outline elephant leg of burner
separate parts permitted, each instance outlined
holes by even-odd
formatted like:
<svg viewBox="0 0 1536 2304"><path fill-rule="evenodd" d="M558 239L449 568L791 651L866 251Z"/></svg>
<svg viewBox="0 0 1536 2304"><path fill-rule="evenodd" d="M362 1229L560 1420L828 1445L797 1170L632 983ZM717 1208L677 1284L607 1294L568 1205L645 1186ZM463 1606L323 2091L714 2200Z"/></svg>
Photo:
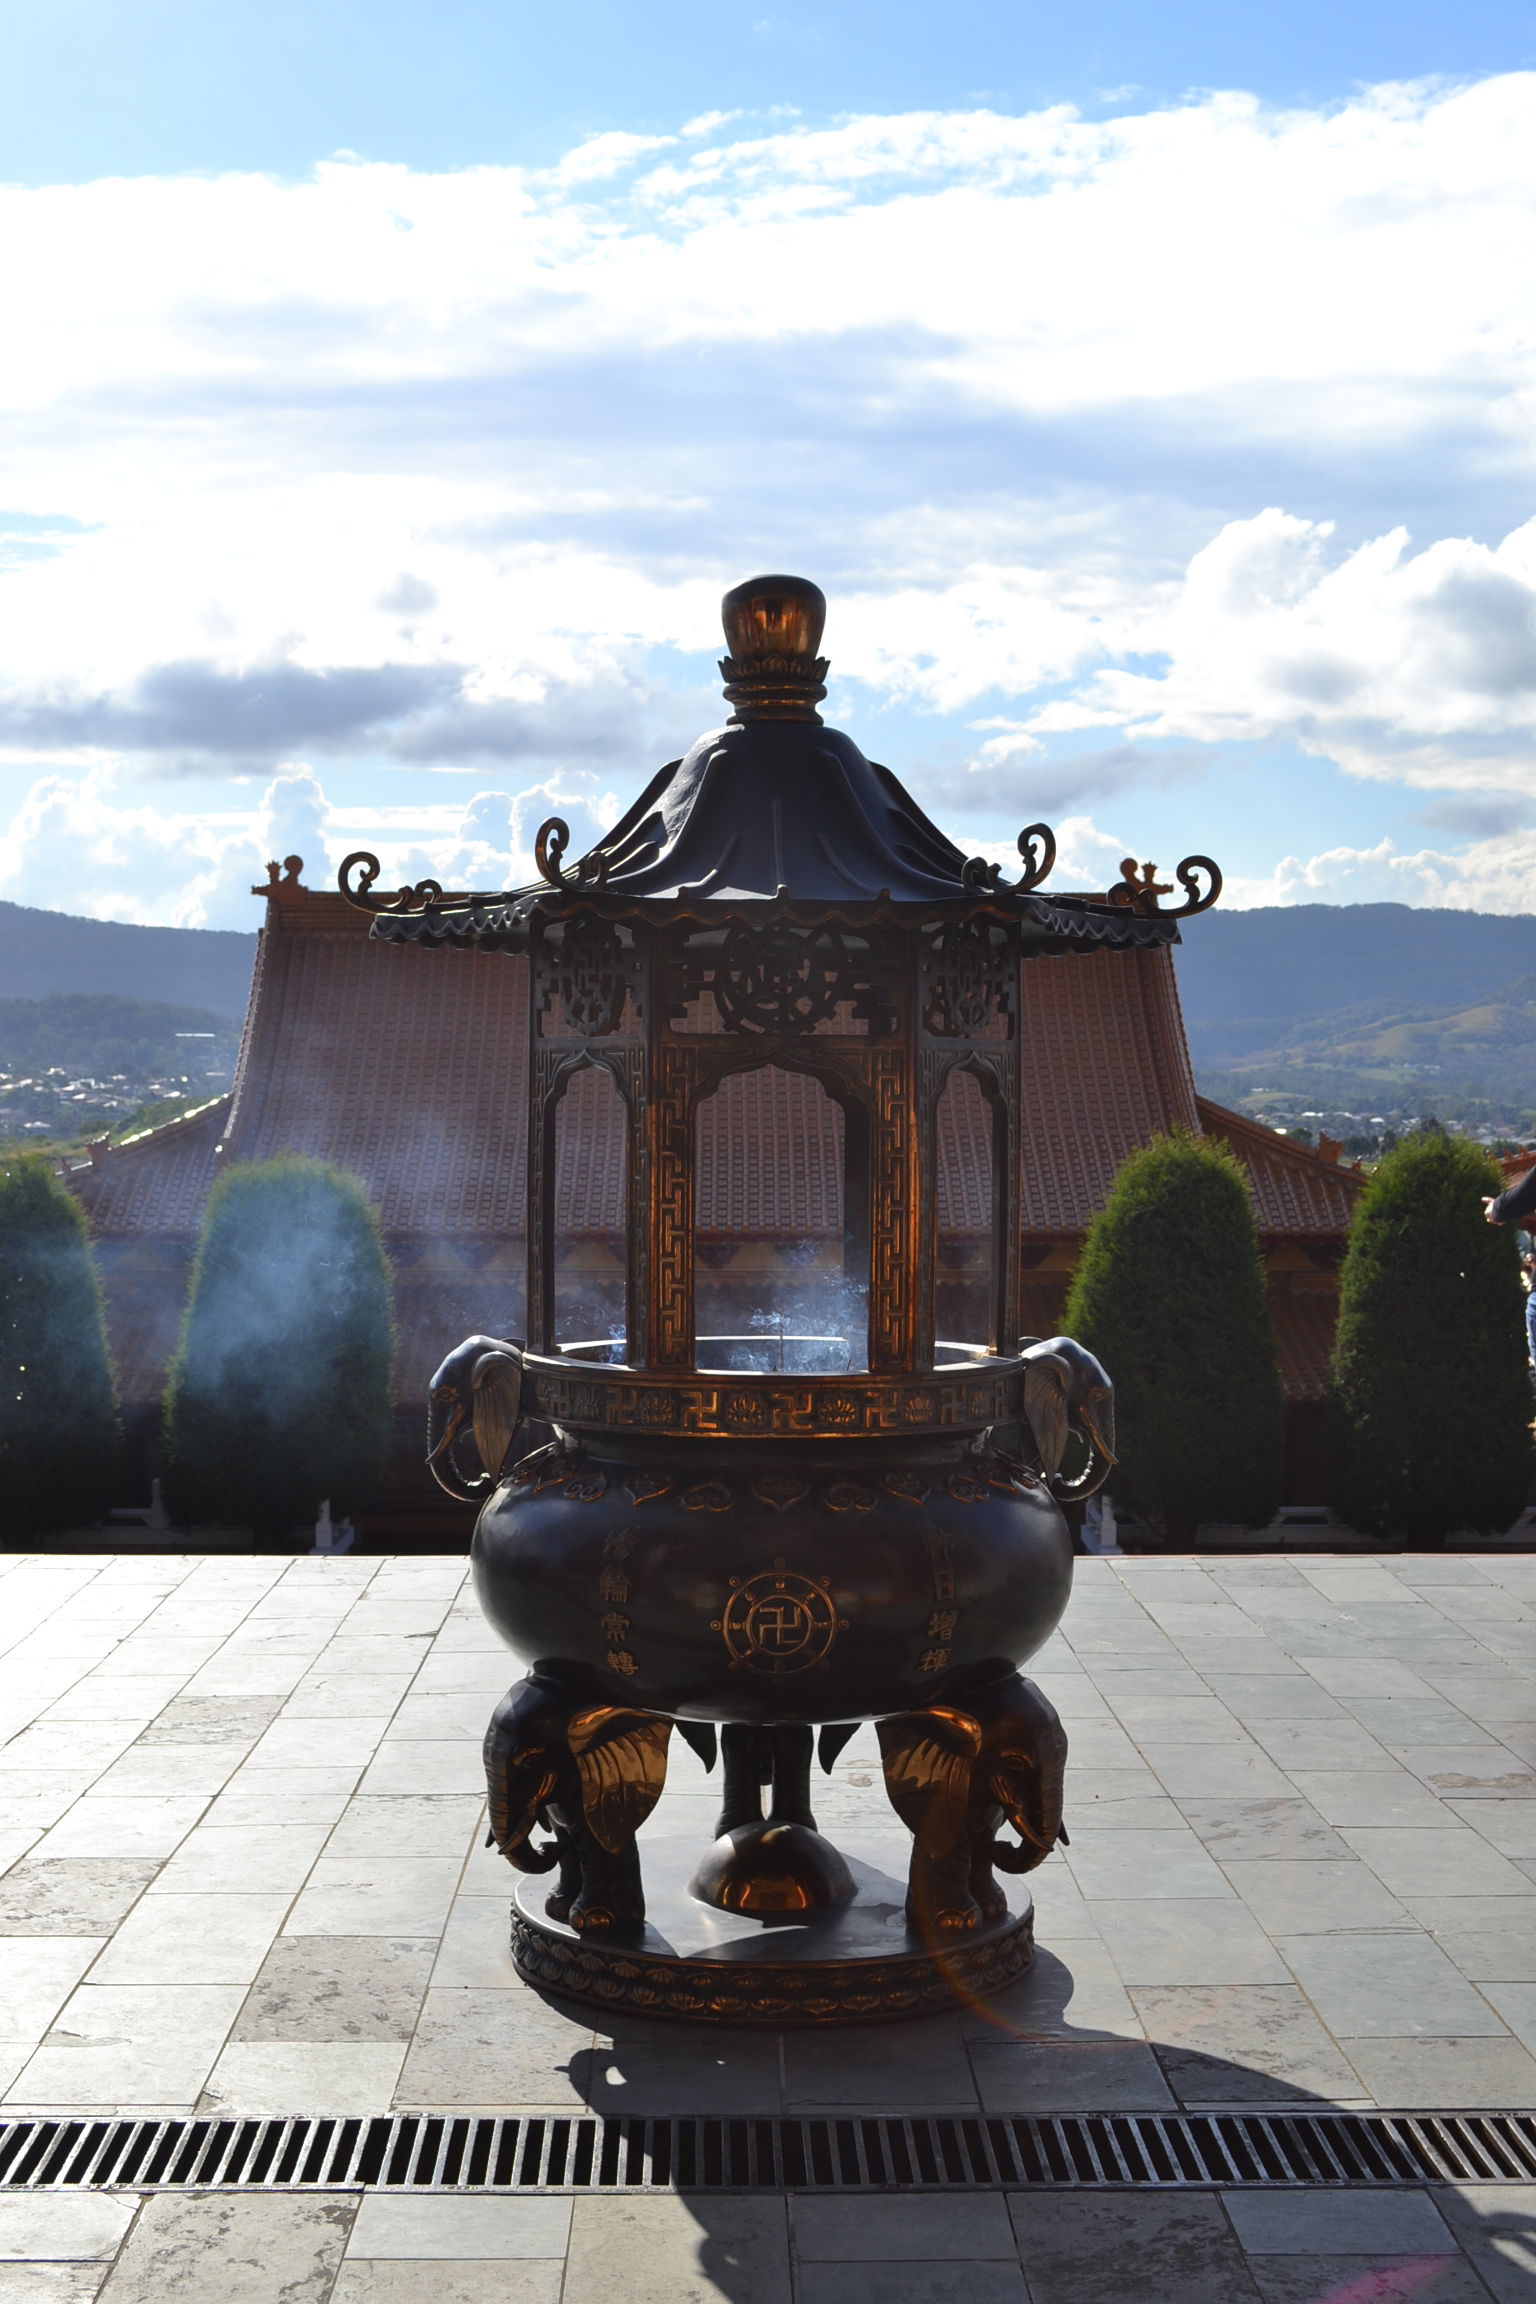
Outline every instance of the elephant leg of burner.
<svg viewBox="0 0 1536 2304"><path fill-rule="evenodd" d="M772 1730L772 1763L770 1816L773 1822L798 1824L814 1832L817 1828L810 1800L810 1780L815 1738L814 1731L809 1725L786 1725Z"/></svg>
<svg viewBox="0 0 1536 2304"><path fill-rule="evenodd" d="M717 1839L743 1827L762 1823L762 1786L771 1779L771 1757L768 1731L747 1724L729 1723L722 1726L720 1738L723 1781L723 1804L715 1829Z"/></svg>
<svg viewBox="0 0 1536 2304"><path fill-rule="evenodd" d="M663 1790L670 1722L624 1707L586 1704L550 1681L533 1678L514 1684L493 1715L484 1745L492 1841L519 1870L560 1874L546 1906L551 1915L579 1930L637 1930L644 1922L644 1903L635 1835ZM533 1836L541 1828L554 1836L541 1844Z"/></svg>
<svg viewBox="0 0 1536 2304"><path fill-rule="evenodd" d="M975 1698L969 1711L943 1707L888 1719L877 1725L888 1791L893 1805L914 1834L908 1897L909 1919L925 1934L971 1929L1006 1912L1006 1897L993 1875L993 1865L1018 1874L1035 1868L1065 1834L1060 1824L1067 1737L1053 1708L1033 1685L1017 1675ZM1020 1835L1017 1847L997 1840L998 1828L1005 1820Z"/></svg>

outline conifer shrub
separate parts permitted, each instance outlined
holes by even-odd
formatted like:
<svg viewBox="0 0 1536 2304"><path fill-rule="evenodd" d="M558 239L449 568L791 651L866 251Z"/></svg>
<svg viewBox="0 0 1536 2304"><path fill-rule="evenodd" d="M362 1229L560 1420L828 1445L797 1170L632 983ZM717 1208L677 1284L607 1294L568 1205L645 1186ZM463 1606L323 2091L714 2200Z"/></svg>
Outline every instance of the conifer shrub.
<svg viewBox="0 0 1536 2304"><path fill-rule="evenodd" d="M1532 1404L1515 1230L1486 1224L1481 1203L1504 1182L1482 1149L1437 1128L1406 1138L1377 1168L1357 1209L1340 1277L1340 1307L1331 1372L1341 1428L1334 1505L1360 1530L1430 1545L1454 1530L1503 1531L1527 1501L1532 1468Z"/></svg>
<svg viewBox="0 0 1536 2304"><path fill-rule="evenodd" d="M313 1520L326 1497L336 1519L357 1511L378 1484L390 1434L389 1375L393 1341L388 1263L374 1212L358 1179L318 1160L288 1156L230 1170L209 1195L181 1336L166 1386L163 1493L175 1520L249 1525L260 1542L282 1542L295 1524Z"/></svg>
<svg viewBox="0 0 1536 2304"><path fill-rule="evenodd" d="M45 1160L23 1155L0 1155L0 1542L23 1547L43 1533L98 1521L110 1508L118 1431L101 1290L81 1207Z"/></svg>
<svg viewBox="0 0 1536 2304"><path fill-rule="evenodd" d="M1227 1148L1182 1132L1158 1138L1128 1159L1117 1173L1107 1204L1090 1228L1064 1314L1065 1330L1098 1355L1115 1386L1118 1466L1110 1484L1112 1495L1171 1543L1190 1544L1203 1521L1266 1525L1280 1506L1283 1475L1282 1397L1263 1269L1246 1175Z"/></svg>

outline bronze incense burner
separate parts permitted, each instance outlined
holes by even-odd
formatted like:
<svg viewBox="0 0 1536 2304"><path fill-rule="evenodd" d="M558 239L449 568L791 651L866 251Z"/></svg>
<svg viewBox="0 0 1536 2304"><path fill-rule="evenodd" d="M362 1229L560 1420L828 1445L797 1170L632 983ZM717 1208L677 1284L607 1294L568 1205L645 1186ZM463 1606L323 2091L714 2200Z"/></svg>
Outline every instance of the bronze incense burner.
<svg viewBox="0 0 1536 2304"><path fill-rule="evenodd" d="M1055 844L1042 824L1020 835L1020 878L955 849L886 770L821 722L823 598L813 584L773 576L739 587L724 600L730 721L662 770L598 847L573 864L560 821L539 833L540 885L506 895L447 899L432 882L382 898L372 857L347 858L342 889L375 914L374 937L527 952L532 998L527 1343L476 1336L448 1356L432 1385L430 1463L449 1493L482 1501L472 1551L481 1607L527 1670L494 1713L486 1745L493 1839L529 1882L513 1908L513 1948L524 1975L612 2005L756 2021L910 2013L1018 1974L1032 1953L1028 1897L1013 1910L994 1876L1038 1865L1060 1836L1065 1736L1051 1706L1018 1672L1062 1619L1073 1552L1060 1504L1093 1493L1113 1463L1112 1390L1080 1346L1018 1337L1019 1081L1016 1022L1021 962L1174 941L1177 917L1213 902L1220 878L1204 858L1178 868L1187 901L1165 913L1150 869L1098 900L1041 895ZM837 1334L698 1333L695 1188L702 1107L735 1076L767 1066L812 1077L838 1107L843 1157ZM616 1092L626 1211L625 1306L608 1337L571 1336L555 1249L557 1146L566 1101L594 1071ZM975 1337L950 1343L936 1335L939 1113L957 1075L983 1100L990 1132L990 1278ZM816 1825L809 1790L814 1747L827 1767L861 1722L873 1720L891 1802L915 1836L905 1912L870 1899ZM665 1934L648 1925L635 1834L660 1795L673 1727L725 1781L717 1832ZM732 1915L731 1929L683 1945L688 1912Z"/></svg>

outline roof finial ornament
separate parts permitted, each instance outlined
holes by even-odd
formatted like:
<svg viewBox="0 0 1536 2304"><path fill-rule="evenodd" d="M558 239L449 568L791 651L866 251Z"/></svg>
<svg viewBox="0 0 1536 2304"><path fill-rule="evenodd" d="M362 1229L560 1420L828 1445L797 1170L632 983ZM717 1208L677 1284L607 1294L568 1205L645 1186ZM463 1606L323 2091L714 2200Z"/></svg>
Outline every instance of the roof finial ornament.
<svg viewBox="0 0 1536 2304"><path fill-rule="evenodd" d="M821 723L815 707L826 695L827 660L817 655L826 617L826 599L818 587L807 579L769 574L735 586L722 600L722 620L729 652L719 665L735 723L769 719Z"/></svg>

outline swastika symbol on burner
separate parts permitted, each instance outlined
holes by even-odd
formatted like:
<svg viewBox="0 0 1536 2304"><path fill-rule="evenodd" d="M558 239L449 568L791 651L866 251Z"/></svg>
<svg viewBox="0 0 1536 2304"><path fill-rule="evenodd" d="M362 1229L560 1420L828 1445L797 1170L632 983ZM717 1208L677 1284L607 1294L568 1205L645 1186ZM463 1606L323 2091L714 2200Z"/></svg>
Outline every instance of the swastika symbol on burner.
<svg viewBox="0 0 1536 2304"><path fill-rule="evenodd" d="M823 1661L841 1629L846 1629L824 1587L807 1577L781 1568L748 1579L731 1593L720 1620L720 1629L733 1661L750 1669L775 1674L803 1671Z"/></svg>

